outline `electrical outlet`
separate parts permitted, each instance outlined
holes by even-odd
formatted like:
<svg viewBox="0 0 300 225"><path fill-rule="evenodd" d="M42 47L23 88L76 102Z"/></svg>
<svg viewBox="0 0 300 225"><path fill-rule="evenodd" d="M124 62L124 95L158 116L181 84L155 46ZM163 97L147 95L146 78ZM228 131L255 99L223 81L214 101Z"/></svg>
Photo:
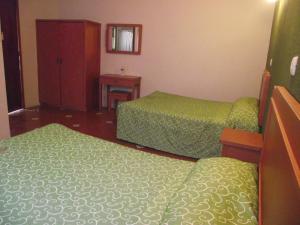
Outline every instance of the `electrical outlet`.
<svg viewBox="0 0 300 225"><path fill-rule="evenodd" d="M290 69L290 74L293 76L295 76L297 68L298 62L298 58L300 57L296 56L294 57L293 57L291 62Z"/></svg>
<svg viewBox="0 0 300 225"><path fill-rule="evenodd" d="M123 75L127 73L127 65L126 67L125 65L121 67L120 70L121 74L123 74Z"/></svg>
<svg viewBox="0 0 300 225"><path fill-rule="evenodd" d="M120 70L122 75L123 74L125 73L125 70L122 66Z"/></svg>

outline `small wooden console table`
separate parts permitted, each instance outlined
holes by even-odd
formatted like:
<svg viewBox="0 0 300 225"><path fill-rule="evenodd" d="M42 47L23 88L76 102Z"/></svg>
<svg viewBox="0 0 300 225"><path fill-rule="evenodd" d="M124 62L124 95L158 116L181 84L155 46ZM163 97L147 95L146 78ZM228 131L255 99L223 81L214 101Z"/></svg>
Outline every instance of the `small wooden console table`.
<svg viewBox="0 0 300 225"><path fill-rule="evenodd" d="M101 111L103 106L102 103L102 96L104 87L107 86L106 101L105 99L106 103L108 103L107 94L109 93L110 89L111 86L116 87L123 87L132 89L130 101L131 100L135 99L133 98L138 98L140 97L140 93L141 77L139 76L124 75L114 74L102 74L104 75L100 75L99 82L99 110Z"/></svg>

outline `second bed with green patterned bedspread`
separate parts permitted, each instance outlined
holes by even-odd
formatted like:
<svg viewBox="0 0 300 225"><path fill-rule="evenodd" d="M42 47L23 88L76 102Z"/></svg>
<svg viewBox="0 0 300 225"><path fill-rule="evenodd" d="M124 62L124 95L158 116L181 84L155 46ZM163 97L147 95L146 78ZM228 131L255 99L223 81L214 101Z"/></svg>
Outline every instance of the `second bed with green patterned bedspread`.
<svg viewBox="0 0 300 225"><path fill-rule="evenodd" d="M219 137L222 131L225 127L229 127L253 131L258 131L258 111L257 100L254 98L242 98L233 103L220 102L196 99L159 92L154 92L153 94L133 101L120 104L118 108L117 129L117 138L130 142L180 155L197 158L216 156L220 156L220 148Z"/></svg>
<svg viewBox="0 0 300 225"><path fill-rule="evenodd" d="M228 158L201 159L197 163L179 160L142 152L79 133L60 125L53 124L10 139L0 141L0 224L13 225L29 224L34 225L48 224L57 225L78 224L97 225L226 225L230 224L257 225L257 169L255 165Z"/></svg>

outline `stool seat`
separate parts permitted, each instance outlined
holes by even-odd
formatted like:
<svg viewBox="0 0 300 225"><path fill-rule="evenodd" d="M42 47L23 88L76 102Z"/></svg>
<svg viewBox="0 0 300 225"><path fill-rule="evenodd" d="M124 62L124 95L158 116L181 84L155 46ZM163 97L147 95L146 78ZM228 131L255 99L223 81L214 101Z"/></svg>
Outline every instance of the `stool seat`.
<svg viewBox="0 0 300 225"><path fill-rule="evenodd" d="M131 94L131 92L119 90L113 90L108 93L108 111L111 111L112 104L115 100L116 102L123 101L128 101L132 99Z"/></svg>

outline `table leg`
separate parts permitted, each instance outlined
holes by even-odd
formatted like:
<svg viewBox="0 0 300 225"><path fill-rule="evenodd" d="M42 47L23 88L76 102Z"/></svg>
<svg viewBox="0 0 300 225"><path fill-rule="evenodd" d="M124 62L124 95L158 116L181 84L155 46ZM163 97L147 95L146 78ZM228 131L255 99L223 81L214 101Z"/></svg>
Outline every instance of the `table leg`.
<svg viewBox="0 0 300 225"><path fill-rule="evenodd" d="M135 88L133 87L130 93L130 99L128 100L134 100L135 96Z"/></svg>
<svg viewBox="0 0 300 225"><path fill-rule="evenodd" d="M110 90L110 85L107 85L106 98L106 105L108 109L109 104L109 100L108 102Z"/></svg>
<svg viewBox="0 0 300 225"><path fill-rule="evenodd" d="M137 85L137 98L140 98L140 85L141 84Z"/></svg>
<svg viewBox="0 0 300 225"><path fill-rule="evenodd" d="M101 113L102 109L102 91L103 87L102 89L102 85L103 84L99 83L99 110Z"/></svg>

